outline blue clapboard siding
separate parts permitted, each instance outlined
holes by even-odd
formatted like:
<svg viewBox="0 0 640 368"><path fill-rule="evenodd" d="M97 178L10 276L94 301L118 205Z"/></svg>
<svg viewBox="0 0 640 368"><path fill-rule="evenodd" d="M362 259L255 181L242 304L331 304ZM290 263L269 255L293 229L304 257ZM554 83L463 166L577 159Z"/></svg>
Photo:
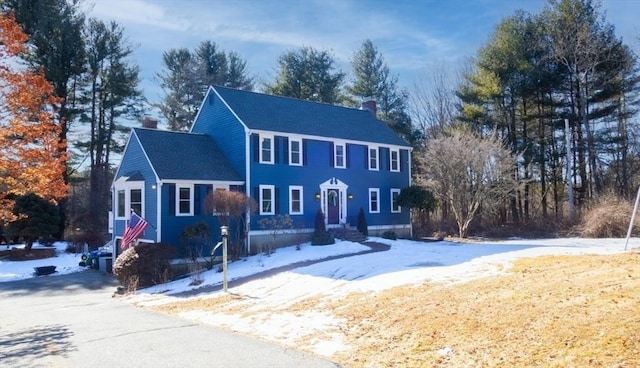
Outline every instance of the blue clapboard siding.
<svg viewBox="0 0 640 368"><path fill-rule="evenodd" d="M246 170L245 161L245 136L244 127L211 89L192 127L192 133L202 133L210 135L218 144L221 150L238 174L245 180L245 174Z"/></svg>
<svg viewBox="0 0 640 368"><path fill-rule="evenodd" d="M176 183L165 183L161 188L162 196L162 241L177 245L178 256L187 256L184 252L184 248L180 241L180 236L185 227L204 222L209 225L211 232L211 242L214 243L220 239L220 225L216 217L207 212L205 208L205 200L207 193L207 185L195 185L194 187L196 202L199 206L194 209L195 216L177 216L175 206L175 193ZM205 246L204 253L205 256L210 254L210 249Z"/></svg>
<svg viewBox="0 0 640 368"><path fill-rule="evenodd" d="M261 164L252 159L251 166L252 194L259 199L256 189L261 185L275 185L277 194L276 213L289 214L289 186L303 186L304 215L291 215L296 227L313 227L316 212L321 207L321 203L315 199L315 194L320 192L320 184L334 177L349 186L347 192L354 195L354 199L347 201L347 221L355 225L360 208L364 208L368 225L395 225L410 223L409 211L405 208L399 213L391 213L391 189L403 189L409 185L409 177L406 164L401 172L390 172L388 163L380 162L381 170L377 171L368 170L366 163L367 145L347 144L347 168L332 168L332 142L316 140L305 140L306 155L304 167L288 165L284 159L284 147L274 150L281 155L275 164ZM369 214L368 188L380 188L380 213ZM401 159L408 159L408 150L401 150ZM252 221L252 230L260 229L257 221ZM251 157L254 157L255 145L251 144ZM275 140L284 146L285 140ZM267 216L255 215L256 220ZM383 159L388 161L388 154Z"/></svg>
<svg viewBox="0 0 640 368"><path fill-rule="evenodd" d="M141 146L135 134L132 134L123 156L121 163L115 175L115 180L132 172L138 171L144 180L144 213L142 214L147 221L155 226L158 218L156 205L157 201L157 191L152 187L156 181L156 178L152 168L145 156ZM126 220L114 220L114 232L115 236L122 236L126 225ZM150 226L148 226L141 238L156 240L156 231Z"/></svg>
<svg viewBox="0 0 640 368"><path fill-rule="evenodd" d="M335 178L349 186L347 192L355 197L347 202L347 221L355 225L360 208L364 209L369 226L389 226L410 224L409 209L403 209L399 214L391 213L391 189L403 189L410 184L409 145L382 122L366 111L214 86L210 89L190 133L152 131L135 128L115 179L129 172L138 171L145 182L145 217L155 227L160 226L161 241L173 244L181 251L180 235L184 228L204 220L212 230L212 244L219 240L219 223L214 216L207 214L204 205L210 182L244 182L246 191L259 201L256 189L261 185L273 185L276 189L276 213L285 215L289 212L289 186L303 186L303 215L291 215L296 227L311 228L321 203L315 199L315 194L320 192L319 184ZM175 183L194 184L196 209L193 216L175 216ZM275 164L260 164L256 159L256 132L265 132L274 137ZM288 141L290 137L303 138L302 151L304 166L288 165ZM333 168L333 147L335 138L346 143L346 168ZM378 148L378 171L368 170L368 147L366 141ZM380 213L369 214L369 188L378 188ZM400 149L400 172L390 172L390 148ZM124 229L124 221L114 221L114 236L121 236ZM260 214L251 218L252 230L259 230ZM143 237L156 240L156 231L149 226ZM151 187L157 182L152 167L156 170L162 184L157 190ZM161 214L156 213L158 204L156 195L160 195Z"/></svg>

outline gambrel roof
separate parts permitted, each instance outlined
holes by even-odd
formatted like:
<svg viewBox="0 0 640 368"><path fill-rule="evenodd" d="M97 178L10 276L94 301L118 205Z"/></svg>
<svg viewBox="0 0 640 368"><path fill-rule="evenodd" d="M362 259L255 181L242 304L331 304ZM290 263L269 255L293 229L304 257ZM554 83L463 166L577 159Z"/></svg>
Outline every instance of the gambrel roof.
<svg viewBox="0 0 640 368"><path fill-rule="evenodd" d="M224 181L242 181L241 177L232 167L216 143L210 136L202 134L177 132L140 128L134 128L132 133L136 136L160 180L168 179L183 180Z"/></svg>
<svg viewBox="0 0 640 368"><path fill-rule="evenodd" d="M209 93L213 91L219 96L250 130L258 130L358 141L401 146L410 146L407 142L402 139L383 122L374 117L370 111L296 99L216 86L212 86Z"/></svg>

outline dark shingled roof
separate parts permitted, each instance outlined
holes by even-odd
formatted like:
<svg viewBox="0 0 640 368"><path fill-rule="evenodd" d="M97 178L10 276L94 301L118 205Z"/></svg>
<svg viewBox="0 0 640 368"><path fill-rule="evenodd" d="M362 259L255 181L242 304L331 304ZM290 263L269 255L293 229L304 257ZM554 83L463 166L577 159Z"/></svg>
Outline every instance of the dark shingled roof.
<svg viewBox="0 0 640 368"><path fill-rule="evenodd" d="M241 177L236 172L210 136L202 134L176 132L151 129L134 128L134 133L138 138L151 163L160 179L173 179L219 181L242 181Z"/></svg>
<svg viewBox="0 0 640 368"><path fill-rule="evenodd" d="M270 95L216 86L212 86L215 90L244 123L251 129L316 136L402 146L409 146L407 142L402 139L383 122L375 118L370 111L343 107L327 104L300 100L286 97Z"/></svg>

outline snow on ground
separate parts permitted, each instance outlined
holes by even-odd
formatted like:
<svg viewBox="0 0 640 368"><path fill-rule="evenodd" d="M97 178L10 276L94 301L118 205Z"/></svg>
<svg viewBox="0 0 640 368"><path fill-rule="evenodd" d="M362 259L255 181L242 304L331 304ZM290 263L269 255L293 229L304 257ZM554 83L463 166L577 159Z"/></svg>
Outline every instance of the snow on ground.
<svg viewBox="0 0 640 368"><path fill-rule="evenodd" d="M66 253L67 242L57 242L52 245L56 250L56 257L52 258L26 261L7 261L0 258L0 282L14 281L27 278L34 277L34 267L49 266L56 265L56 272L51 275L40 277L48 277L82 271L87 268L79 266L81 259L81 254ZM24 244L18 245L0 245L0 250L15 248L24 248ZM49 248L36 243L33 246L34 249L41 248Z"/></svg>
<svg viewBox="0 0 640 368"><path fill-rule="evenodd" d="M342 322L325 309L312 307L304 311L286 309L296 303L316 297L338 300L351 292L377 292L398 286L425 283L455 283L498 274L506 271L515 259L548 255L610 254L624 252L625 239L566 239L491 241L465 243L451 242L420 242L404 240L393 241L380 238L370 238L370 240L391 245L389 251L336 259L298 268L242 284L228 290L237 298L233 305L225 305L225 309L241 310L242 314L211 310L188 311L181 314L183 318L273 340L287 345L300 347L301 341L307 341L308 348L318 354L330 356L346 348L340 332ZM361 246L355 243L341 242L331 246L315 247L305 244L299 252L293 248L279 249L271 257L261 256L250 257L244 262L231 264L229 268L230 278L247 274L250 270L261 271L297 259L312 259L304 255L308 252L326 252ZM213 298L226 295L223 291L207 293L188 298L172 295L190 289L187 282L181 281L140 291L127 300L139 306L152 306L195 298ZM206 284L220 284L222 276L218 273L204 273ZM629 243L629 249L637 249L640 244L636 238ZM159 294L163 289L170 291Z"/></svg>
<svg viewBox="0 0 640 368"><path fill-rule="evenodd" d="M309 342L308 348L319 354L329 356L342 349L346 349L340 331L341 322L328 311L312 307L304 311L291 311L286 309L295 303L317 297L336 300L354 292L378 292L402 285L420 284L426 282L449 284L504 273L517 258L553 255L610 254L624 252L625 239L589 239L573 238L526 240L459 242L421 242L405 240L394 241L380 238L369 238L373 241L390 245L390 250L321 262L253 280L228 289L236 298L234 302L242 313L209 310L183 312L180 317L226 328L243 333L256 335L290 345L299 345L302 338ZM290 247L277 249L271 256L258 255L228 264L229 281L276 268L307 260L319 260L330 256L354 254L368 249L365 245L349 242L339 242L328 246L312 246L308 243L302 245L300 250ZM202 273L203 284L194 287L189 285L193 280L188 278L141 290L123 300L144 307L197 298L214 298L225 295L222 291L203 293L190 297L175 295L181 292L222 283L222 273L212 270ZM56 264L59 274L84 270L78 265L80 255L62 253L65 243L57 243L58 257L50 259L18 262L0 261L0 281L9 281L33 276L33 267ZM636 252L640 247L640 239L632 238L627 249Z"/></svg>

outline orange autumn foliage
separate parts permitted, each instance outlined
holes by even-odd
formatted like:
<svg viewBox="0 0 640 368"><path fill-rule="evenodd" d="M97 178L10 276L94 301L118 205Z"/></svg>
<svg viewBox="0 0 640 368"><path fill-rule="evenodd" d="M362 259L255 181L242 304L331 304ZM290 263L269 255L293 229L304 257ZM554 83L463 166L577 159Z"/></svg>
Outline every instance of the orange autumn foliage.
<svg viewBox="0 0 640 368"><path fill-rule="evenodd" d="M11 211L13 205L10 194L23 195L32 192L54 203L66 195L67 189L63 176L66 162L65 143L59 140L61 127L52 108L61 100L54 96L53 87L45 78L41 71L33 72L20 63L19 54L27 50L26 42L28 37L16 22L12 14L0 13L0 221L8 222L15 219Z"/></svg>

